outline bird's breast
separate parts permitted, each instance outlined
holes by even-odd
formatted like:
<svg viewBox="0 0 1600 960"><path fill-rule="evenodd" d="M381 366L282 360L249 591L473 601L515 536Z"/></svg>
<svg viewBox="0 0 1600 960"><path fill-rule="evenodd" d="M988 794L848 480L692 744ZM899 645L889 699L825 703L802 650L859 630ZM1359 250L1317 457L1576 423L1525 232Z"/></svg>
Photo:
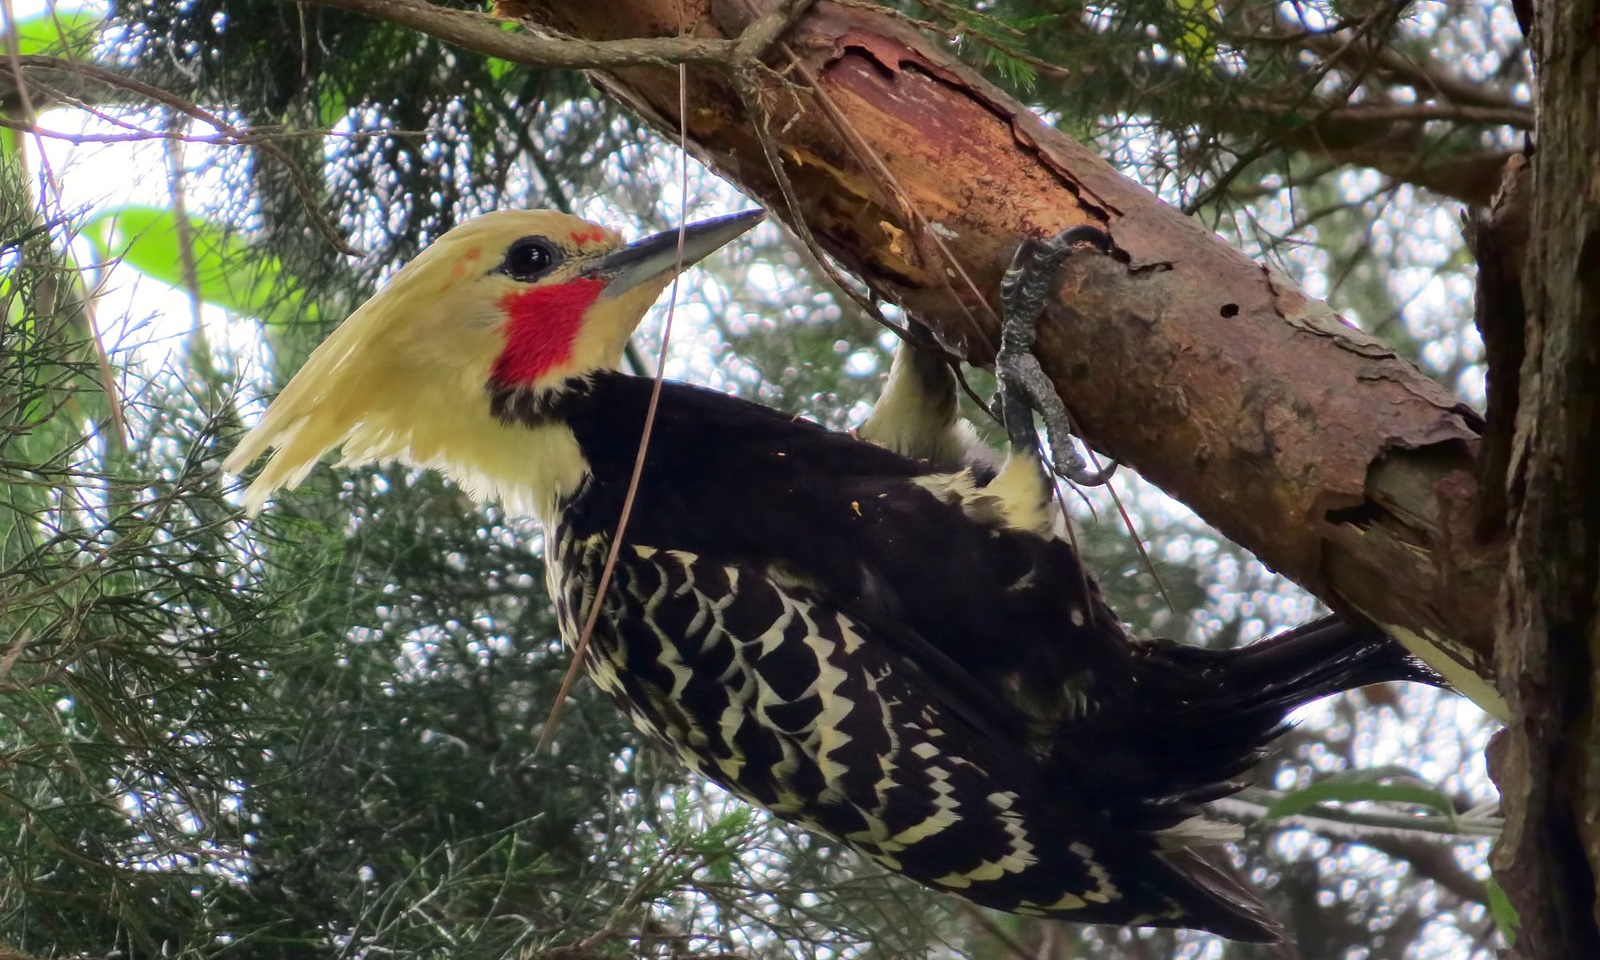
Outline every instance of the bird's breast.
<svg viewBox="0 0 1600 960"><path fill-rule="evenodd" d="M645 734L708 779L785 820L837 837L887 868L1001 909L1046 913L1104 910L1125 896L1087 838L1048 813L1037 780L1021 767L1016 746L986 741L920 686L922 676L897 661L867 627L802 585L746 565L723 563L683 550L624 543L584 657L587 671ZM559 527L550 540L551 584L563 638L572 646L586 621L611 540L603 535L581 536Z"/></svg>

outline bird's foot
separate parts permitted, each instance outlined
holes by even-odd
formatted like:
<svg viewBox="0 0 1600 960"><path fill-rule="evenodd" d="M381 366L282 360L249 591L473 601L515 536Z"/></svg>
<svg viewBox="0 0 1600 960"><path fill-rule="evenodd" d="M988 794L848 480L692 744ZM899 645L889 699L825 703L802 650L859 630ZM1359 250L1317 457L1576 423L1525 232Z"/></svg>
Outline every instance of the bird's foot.
<svg viewBox="0 0 1600 960"><path fill-rule="evenodd" d="M1020 244L1001 282L1002 325L1001 344L994 364L999 386L999 412L1013 450L1038 451L1032 413L1037 411L1044 423L1051 450L1052 469L1057 475L1079 485L1092 486L1106 484L1118 465L1114 462L1092 470L1076 448L1070 414L1033 353L1037 322L1048 300L1056 293L1060 266L1079 244L1088 244L1106 255L1114 250L1110 236L1098 228L1080 224L1046 240L1028 237Z"/></svg>

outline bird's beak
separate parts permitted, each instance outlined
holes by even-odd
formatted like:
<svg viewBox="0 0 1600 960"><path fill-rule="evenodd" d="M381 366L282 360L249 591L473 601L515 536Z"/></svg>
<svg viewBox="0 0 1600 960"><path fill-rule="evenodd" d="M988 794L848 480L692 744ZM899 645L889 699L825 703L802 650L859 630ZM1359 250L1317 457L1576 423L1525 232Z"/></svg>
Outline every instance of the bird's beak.
<svg viewBox="0 0 1600 960"><path fill-rule="evenodd" d="M583 275L603 280L606 284L600 297L612 298L654 280L659 281L695 263L754 226L765 217L762 210L751 210L699 222L646 237L602 258L583 271Z"/></svg>

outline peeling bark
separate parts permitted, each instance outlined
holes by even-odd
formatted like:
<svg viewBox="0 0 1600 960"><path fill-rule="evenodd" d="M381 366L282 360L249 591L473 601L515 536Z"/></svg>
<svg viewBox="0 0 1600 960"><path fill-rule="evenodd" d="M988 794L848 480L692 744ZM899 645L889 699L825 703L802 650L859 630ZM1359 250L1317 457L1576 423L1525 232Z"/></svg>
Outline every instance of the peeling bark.
<svg viewBox="0 0 1600 960"><path fill-rule="evenodd" d="M1533 7L1539 134L1533 165L1531 222L1523 297L1526 308L1525 354L1506 479L1513 531L1499 614L1497 652L1500 683L1514 718L1493 749L1491 770L1501 790L1508 824L1493 857L1496 873L1522 920L1513 956L1533 960L1600 956L1600 715L1595 708L1600 681L1600 432L1600 49L1594 42L1600 26L1600 0L1561 3L1547 0Z"/></svg>
<svg viewBox="0 0 1600 960"><path fill-rule="evenodd" d="M1488 407L1480 452L1478 479L1480 487L1478 530L1481 539L1505 534L1508 508L1506 483L1520 399L1520 380L1525 351L1526 311L1521 290L1529 236L1529 163L1520 153L1505 165L1500 186L1487 209L1463 215L1464 236L1479 266L1474 305L1476 323L1484 346Z"/></svg>

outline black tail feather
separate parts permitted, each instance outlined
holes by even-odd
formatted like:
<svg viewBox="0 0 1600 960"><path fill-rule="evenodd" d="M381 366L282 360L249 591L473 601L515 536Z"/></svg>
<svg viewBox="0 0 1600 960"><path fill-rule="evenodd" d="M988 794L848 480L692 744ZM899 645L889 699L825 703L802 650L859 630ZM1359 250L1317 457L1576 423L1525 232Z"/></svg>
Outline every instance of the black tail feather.
<svg viewBox="0 0 1600 960"><path fill-rule="evenodd" d="M1202 804L1234 793L1244 785L1239 779L1264 755L1295 709L1327 696L1374 683L1403 680L1445 686L1442 679L1383 633L1329 616L1236 650L1210 650L1164 641L1137 644L1129 688L1098 699L1095 710L1063 726L1053 744L1051 758L1062 772L1060 788L1107 812L1111 831L1147 835L1154 864L1153 886L1184 914L1172 923L1206 929L1237 941L1275 942L1283 933L1263 904L1226 862L1215 833L1185 821L1203 814Z"/></svg>
<svg viewBox="0 0 1600 960"><path fill-rule="evenodd" d="M1221 850L1199 850L1191 848L1162 852L1156 855L1161 867L1170 872L1169 882L1185 888L1188 893L1181 902L1186 914L1183 924L1203 929L1235 941L1259 943L1277 943L1283 940L1283 928L1256 894L1238 875Z"/></svg>
<svg viewBox="0 0 1600 960"><path fill-rule="evenodd" d="M1228 785L1249 770L1282 732L1292 710L1330 695L1375 683L1402 680L1443 686L1445 682L1391 638L1372 628L1353 625L1335 617L1327 617L1238 649L1212 650L1161 640L1138 644L1131 690L1102 699L1102 709L1063 728L1053 749L1064 770L1097 769L1101 774L1089 788L1103 799L1116 799L1127 813L1129 827L1148 830L1176 824L1201 804L1232 792Z"/></svg>
<svg viewBox="0 0 1600 960"><path fill-rule="evenodd" d="M1272 637L1233 650L1213 651L1161 642L1162 653L1178 666L1200 666L1202 673L1223 670L1227 683L1246 701L1283 705L1287 711L1326 696L1379 682L1406 681L1445 686L1443 679L1410 653L1401 644L1375 628L1355 625L1337 616L1326 616Z"/></svg>

